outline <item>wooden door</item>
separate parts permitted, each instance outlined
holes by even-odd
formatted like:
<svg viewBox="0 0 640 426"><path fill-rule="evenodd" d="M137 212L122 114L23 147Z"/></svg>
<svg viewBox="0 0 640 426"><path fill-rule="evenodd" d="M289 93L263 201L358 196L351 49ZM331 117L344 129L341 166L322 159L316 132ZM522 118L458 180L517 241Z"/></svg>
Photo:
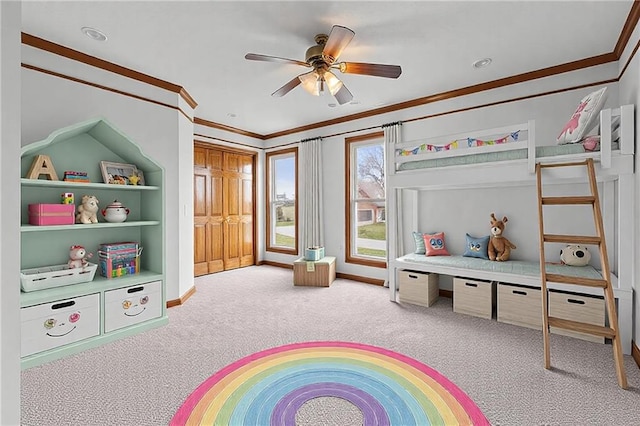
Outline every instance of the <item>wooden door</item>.
<svg viewBox="0 0 640 426"><path fill-rule="evenodd" d="M254 187L253 183L254 155L225 151L207 146L195 145L194 151L194 275L197 276L247 266L254 264Z"/></svg>
<svg viewBox="0 0 640 426"><path fill-rule="evenodd" d="M223 191L225 195L223 202L224 230L225 234L224 255L225 269L232 269L254 264L253 221L253 157L249 155L225 152L223 156Z"/></svg>

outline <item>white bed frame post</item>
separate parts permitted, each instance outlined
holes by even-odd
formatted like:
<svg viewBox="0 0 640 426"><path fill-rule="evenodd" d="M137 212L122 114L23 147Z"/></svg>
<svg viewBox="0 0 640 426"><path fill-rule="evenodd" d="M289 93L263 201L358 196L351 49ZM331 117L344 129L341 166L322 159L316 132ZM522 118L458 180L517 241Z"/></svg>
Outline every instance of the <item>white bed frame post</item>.
<svg viewBox="0 0 640 426"><path fill-rule="evenodd" d="M635 272L635 254L634 250L635 226L635 180L633 174L620 174L618 180L618 198L617 213L618 235L616 251L617 255L618 297L618 304L617 309L622 347L623 353L628 355L632 352L633 301L633 292L636 287L634 282ZM622 105L620 109L620 154L633 154L635 150L635 128L634 105Z"/></svg>
<svg viewBox="0 0 640 426"><path fill-rule="evenodd" d="M621 144L620 148L621 154L634 154L635 148L634 109L634 105L625 105L620 107L620 116L621 120L620 137Z"/></svg>
<svg viewBox="0 0 640 426"><path fill-rule="evenodd" d="M397 287L396 269L394 264L395 260L398 256L397 247L397 236L399 231L398 224L398 218L399 210L397 193L402 189L395 189L396 185L392 183L396 170L396 149L394 141L385 141L384 149L385 161L385 177L386 199L386 228L387 274L387 280L386 284L389 288L390 292L390 300L396 303Z"/></svg>
<svg viewBox="0 0 640 426"><path fill-rule="evenodd" d="M611 130L612 118L611 109L604 109L600 111L600 132L601 136L600 147L600 159L601 167L607 169L611 169Z"/></svg>
<svg viewBox="0 0 640 426"><path fill-rule="evenodd" d="M536 155L535 120L528 120L528 132L527 151L527 164L528 172L532 174L535 173L536 159Z"/></svg>
<svg viewBox="0 0 640 426"><path fill-rule="evenodd" d="M401 189L392 188L387 190L387 213L386 217L387 223L387 266L388 284L390 291L390 300L394 302L396 301L397 291L397 284L396 269L394 264L397 257L399 257L397 246L397 239L399 227L398 225L399 205L399 194Z"/></svg>
<svg viewBox="0 0 640 426"><path fill-rule="evenodd" d="M625 195L635 193L634 174L621 174L618 180L618 209L617 213L618 235L616 251L617 255L618 299L618 312L622 349L625 354L631 354L633 306L634 270L634 261L635 257L633 240L635 233L634 199Z"/></svg>

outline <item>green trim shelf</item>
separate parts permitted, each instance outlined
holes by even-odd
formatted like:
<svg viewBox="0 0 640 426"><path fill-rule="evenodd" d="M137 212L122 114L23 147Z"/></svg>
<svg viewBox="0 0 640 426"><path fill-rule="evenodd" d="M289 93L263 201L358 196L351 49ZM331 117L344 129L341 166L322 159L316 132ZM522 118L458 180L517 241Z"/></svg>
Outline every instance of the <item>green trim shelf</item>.
<svg viewBox="0 0 640 426"><path fill-rule="evenodd" d="M45 225L41 226L37 225L31 225L25 224L21 225L21 232L38 232L61 231L66 231L71 230L75 231L90 230L94 230L104 228L140 227L141 226L152 226L161 224L161 221L133 221L131 222L110 223L106 222L91 224L56 225Z"/></svg>

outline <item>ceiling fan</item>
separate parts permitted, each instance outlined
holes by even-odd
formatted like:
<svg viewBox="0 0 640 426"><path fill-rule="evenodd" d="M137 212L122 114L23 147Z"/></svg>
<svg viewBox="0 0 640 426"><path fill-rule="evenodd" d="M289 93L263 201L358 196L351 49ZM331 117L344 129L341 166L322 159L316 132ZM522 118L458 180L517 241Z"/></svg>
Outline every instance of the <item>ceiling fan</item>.
<svg viewBox="0 0 640 426"><path fill-rule="evenodd" d="M279 97L283 96L300 84L311 94L318 96L327 89L341 105L352 100L353 96L343 83L331 70L336 69L343 73L348 73L390 78L398 78L402 71L400 66L396 65L377 64L353 62L336 62L339 56L355 35L354 31L343 26L334 25L329 35L319 34L315 36L316 45L306 50L305 62L297 60L252 53L245 54L245 59L250 60L287 63L303 66L313 70L299 75L274 92L272 96Z"/></svg>

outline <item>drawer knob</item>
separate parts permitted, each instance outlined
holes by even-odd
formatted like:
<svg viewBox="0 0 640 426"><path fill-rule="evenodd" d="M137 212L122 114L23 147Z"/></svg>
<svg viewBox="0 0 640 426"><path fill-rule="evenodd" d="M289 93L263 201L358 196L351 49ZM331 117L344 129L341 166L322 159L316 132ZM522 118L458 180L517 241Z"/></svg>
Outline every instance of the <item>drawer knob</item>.
<svg viewBox="0 0 640 426"><path fill-rule="evenodd" d="M127 290L127 293L133 293L145 290L143 286L140 286L138 287L131 288Z"/></svg>
<svg viewBox="0 0 640 426"><path fill-rule="evenodd" d="M413 279L417 279L418 277L419 276L409 274L408 277Z"/></svg>
<svg viewBox="0 0 640 426"><path fill-rule="evenodd" d="M478 284L474 283L470 283L466 282L465 285L471 287L478 287Z"/></svg>
<svg viewBox="0 0 640 426"><path fill-rule="evenodd" d="M527 293L528 292L518 290L512 290L512 293L514 294L521 295L525 295L526 297Z"/></svg>
<svg viewBox="0 0 640 426"><path fill-rule="evenodd" d="M570 303L584 305L585 303L585 301L576 299L567 299L567 302Z"/></svg>

